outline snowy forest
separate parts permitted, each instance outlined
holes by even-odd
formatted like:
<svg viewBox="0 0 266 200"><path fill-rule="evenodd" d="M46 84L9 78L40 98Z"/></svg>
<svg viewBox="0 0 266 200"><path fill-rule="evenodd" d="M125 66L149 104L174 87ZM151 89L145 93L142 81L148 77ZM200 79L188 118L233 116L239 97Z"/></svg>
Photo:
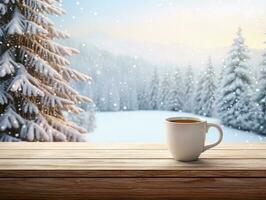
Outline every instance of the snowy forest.
<svg viewBox="0 0 266 200"><path fill-rule="evenodd" d="M94 99L95 105L85 109L91 113L86 117L82 116L75 120L82 124L89 119L94 124L95 117L93 116L95 111L106 112L148 110L160 110L192 113L206 117L218 118L226 126L245 131L250 131L262 134L266 134L264 126L266 122L266 59L265 55L261 55L261 60L259 66L253 66L250 61L249 50L242 35L242 30L239 28L228 53L225 57L223 62L215 67L212 61L212 57L207 57L205 67L198 71L191 65L183 66L168 65L160 66L152 64L138 57L115 55L111 53L83 43L78 44L74 44L81 52L81 56L72 59L73 66L78 66L81 71L89 73L92 77L92 81L85 85L75 85L82 94L90 96ZM95 124L88 128L92 131Z"/></svg>
<svg viewBox="0 0 266 200"><path fill-rule="evenodd" d="M93 0L86 6L101 10L102 17L95 11L85 12L79 1L74 3L76 7L68 18L59 20L59 16L65 14L64 6L72 11L71 1L67 1L64 5L55 0L44 1L34 0L0 0L0 141L13 141L48 142L59 141L78 142L87 140L83 135L98 129L97 114L104 113L102 126L106 126L105 120L108 114L122 113L139 110L139 115L144 116L143 110L150 116L157 111L168 111L168 114L190 114L219 120L228 129L235 131L255 133L266 136L266 55L259 43L263 44L261 31L257 30L259 26L252 27L261 21L247 17L244 6L238 11L225 9L239 19L227 26L223 22L224 32L219 35L209 27L209 23L217 27L217 22L208 16L218 17L215 13L205 12L217 7L221 18L227 17L218 4L208 4L203 6L181 5L177 3L155 5L148 1L144 4L132 4L122 1L118 5L136 9L128 15L124 13L116 13L117 5L113 5L113 10L106 12L106 7ZM90 16L89 21L81 20L77 23L74 13L79 16ZM62 23L76 36L71 38L64 29ZM195 20L194 11L200 12L201 20ZM240 7L240 3L228 3L228 7ZM265 19L263 12L256 15L257 19ZM149 13L146 9L138 10L142 6L151 8ZM243 30L235 24L245 24ZM137 10L142 12L140 18L136 14ZM161 132L159 125L154 132ZM120 127L120 120L114 127ZM191 36L196 31L201 34ZM199 21L205 28L198 26ZM198 62L200 56L204 62ZM82 1L85 6L89 1ZM235 29L237 34L231 35ZM181 9L185 12L175 12ZM158 125L163 119L158 119ZM246 16L245 21L241 16ZM120 48L120 52L114 50Z"/></svg>

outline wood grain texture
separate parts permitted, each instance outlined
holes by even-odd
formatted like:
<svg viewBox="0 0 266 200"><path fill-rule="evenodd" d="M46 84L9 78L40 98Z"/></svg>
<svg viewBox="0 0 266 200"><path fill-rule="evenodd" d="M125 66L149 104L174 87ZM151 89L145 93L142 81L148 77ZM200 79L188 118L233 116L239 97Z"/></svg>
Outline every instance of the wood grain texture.
<svg viewBox="0 0 266 200"><path fill-rule="evenodd" d="M173 159L0 159L0 170L166 170L164 171L171 170L199 170L204 172L204 170L214 170L212 171L221 170L266 170L266 159L209 159L200 159L197 161L187 163L174 161Z"/></svg>
<svg viewBox="0 0 266 200"><path fill-rule="evenodd" d="M166 144L157 144L135 143L137 144L132 143L126 144L128 143L92 143L88 142L80 143L28 143L24 142L18 143L1 143L0 141L0 149L54 149L108 149L112 150L117 149L145 149L143 150L150 149L167 149L167 148ZM244 149L242 150L249 149L266 149L266 143L261 142L263 143L222 143L214 148L215 149Z"/></svg>
<svg viewBox="0 0 266 200"><path fill-rule="evenodd" d="M235 199L253 199L265 199L266 192L265 188L266 180L265 178L254 179L250 178L235 179L225 178L141 178L119 178L115 179L103 178L44 178L40 179L32 178L27 178L13 179L9 178L3 179L0 179L1 188L0 189L1 199L18 200L39 199L37 200L48 199L65 199L63 200L74 199L78 200L87 199L87 200L94 199L98 200L107 199L154 199L158 200L167 199ZM10 192L10 187L13 186L13 192Z"/></svg>
<svg viewBox="0 0 266 200"><path fill-rule="evenodd" d="M223 144L214 149L203 153L198 161L187 163L174 161L168 151L166 146L162 144L102 144L80 143L0 143L0 200L40 199L67 199L95 199L99 200L110 199L266 199L266 144L262 143L256 144Z"/></svg>
<svg viewBox="0 0 266 200"><path fill-rule="evenodd" d="M110 169L108 170L0 170L0 177L5 178L145 178L149 177L164 178L195 178L193 177L202 178L217 178L221 177L226 178L247 178L245 177L254 178L266 178L266 170L205 170L204 171L200 170L114 170Z"/></svg>
<svg viewBox="0 0 266 200"><path fill-rule="evenodd" d="M82 150L76 149L47 149L43 150L37 149L14 149L11 151L7 149L0 149L0 159L54 159L171 159L172 157L169 151L165 149L153 150L147 149L149 150L138 149L140 150L132 149L109 150L103 149L86 149ZM237 149L230 150L224 149L215 149L204 152L201 156L201 158L215 159L219 158L238 159L266 159L266 150L248 149L249 150Z"/></svg>

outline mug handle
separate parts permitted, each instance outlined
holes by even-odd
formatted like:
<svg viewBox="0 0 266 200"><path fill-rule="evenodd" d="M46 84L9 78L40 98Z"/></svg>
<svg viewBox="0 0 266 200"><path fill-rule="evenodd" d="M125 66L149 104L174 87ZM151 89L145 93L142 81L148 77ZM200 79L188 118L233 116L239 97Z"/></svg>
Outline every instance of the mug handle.
<svg viewBox="0 0 266 200"><path fill-rule="evenodd" d="M217 128L219 132L219 137L218 141L213 144L208 145L204 146L204 150L202 151L205 151L214 147L221 143L221 142L223 138L223 131L221 127L215 124L211 123L207 123L207 133L208 131L211 127Z"/></svg>

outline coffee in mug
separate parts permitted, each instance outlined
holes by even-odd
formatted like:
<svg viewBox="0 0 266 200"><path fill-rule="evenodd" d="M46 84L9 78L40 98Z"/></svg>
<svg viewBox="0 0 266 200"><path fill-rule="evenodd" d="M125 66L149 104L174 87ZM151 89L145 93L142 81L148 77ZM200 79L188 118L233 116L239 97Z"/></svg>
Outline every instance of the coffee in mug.
<svg viewBox="0 0 266 200"><path fill-rule="evenodd" d="M211 123L207 123L207 121L198 118L188 117L175 117L166 119L166 127L167 139L168 147L175 160L182 161L190 161L197 160L202 152L214 147L221 143L223 137L223 133L222 128L218 125ZM213 144L205 145L206 135L208 131L212 127L217 128L219 133L219 137L218 141Z"/></svg>

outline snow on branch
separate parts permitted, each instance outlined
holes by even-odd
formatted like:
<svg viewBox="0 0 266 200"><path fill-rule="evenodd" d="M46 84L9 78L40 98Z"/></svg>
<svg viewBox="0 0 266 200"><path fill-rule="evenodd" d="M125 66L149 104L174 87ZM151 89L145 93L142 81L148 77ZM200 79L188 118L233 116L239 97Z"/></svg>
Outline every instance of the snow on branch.
<svg viewBox="0 0 266 200"><path fill-rule="evenodd" d="M47 62L61 65L66 66L64 65L69 65L70 63L68 60L63 57L56 54L52 52L51 52L35 41L31 40L31 38L27 37L22 38L24 39L28 46L30 46L32 51L33 51L39 55L42 59L47 61ZM22 45L20 49L21 49L22 52L26 52L24 53L27 54L27 52L31 50L27 48L28 47Z"/></svg>
<svg viewBox="0 0 266 200"><path fill-rule="evenodd" d="M78 114L82 112L84 112L84 110L76 106L72 105L67 105L66 107L68 111L68 112L72 112L73 113Z"/></svg>
<svg viewBox="0 0 266 200"><path fill-rule="evenodd" d="M7 8L5 4L1 3L0 4L0 15L5 15L7 11Z"/></svg>
<svg viewBox="0 0 266 200"><path fill-rule="evenodd" d="M78 54L79 52L78 50L73 48L67 47L66 47L55 42L51 40L49 41L44 41L41 37L37 37L39 44L40 44L46 48L50 51L59 55L64 56L71 56L75 54Z"/></svg>
<svg viewBox="0 0 266 200"><path fill-rule="evenodd" d="M6 134L0 134L0 142L17 142L21 141L21 140Z"/></svg>
<svg viewBox="0 0 266 200"><path fill-rule="evenodd" d="M80 103L91 102L93 101L89 98L81 95L80 96L78 92L68 85L63 81L54 79L50 79L46 81L51 85L53 85L53 89L56 94L61 97L64 98L68 99L74 102L75 103Z"/></svg>
<svg viewBox="0 0 266 200"><path fill-rule="evenodd" d="M53 5L56 2L49 0L51 1L34 0L23 0L22 6L23 5L28 5L26 6L30 7L37 12L40 12L48 14L62 15L65 14L65 11L62 9Z"/></svg>
<svg viewBox="0 0 266 200"><path fill-rule="evenodd" d="M32 96L36 96L34 97L40 96L44 96L44 95L43 91L42 91L36 87L37 83L33 80L35 79L25 72L21 67L18 71L16 76L11 83L8 89L9 90L13 92L21 92L23 95L31 97ZM35 84L34 86L31 82L35 82Z"/></svg>
<svg viewBox="0 0 266 200"><path fill-rule="evenodd" d="M23 103L23 104L22 108L24 113L37 114L39 113L39 109L38 108L35 104L30 101L25 99Z"/></svg>
<svg viewBox="0 0 266 200"><path fill-rule="evenodd" d="M29 51L26 50L22 48L21 51L21 58L24 58L24 61L25 67L33 68L34 71L41 74L47 77L52 78L62 79L62 76L54 69L45 61L39 57L40 56L35 55Z"/></svg>
<svg viewBox="0 0 266 200"><path fill-rule="evenodd" d="M33 22L26 19L21 13L18 8L15 8L14 12L13 17L10 22L3 27L4 33L5 31L8 35L12 35L17 34L22 35L27 33L32 34L45 34L49 33L45 29Z"/></svg>
<svg viewBox="0 0 266 200"><path fill-rule="evenodd" d="M3 53L0 59L0 77L6 77L4 76L9 75L15 73L15 69L19 67L19 64L14 61L10 54L10 51L8 50L4 53Z"/></svg>
<svg viewBox="0 0 266 200"><path fill-rule="evenodd" d="M61 2L64 0L44 0L46 3L53 4L57 2L63 3Z"/></svg>
<svg viewBox="0 0 266 200"><path fill-rule="evenodd" d="M23 10L24 11L23 13L27 19L33 21L37 24L41 26L47 30L46 28L50 26L54 26L54 23L47 17L39 12L37 12L31 9L30 7L26 6L25 6Z"/></svg>
<svg viewBox="0 0 266 200"><path fill-rule="evenodd" d="M80 133L83 134L87 133L87 130L84 128L76 125L75 123L71 122L67 121L69 122L62 121L65 122L66 125L76 130Z"/></svg>
<svg viewBox="0 0 266 200"><path fill-rule="evenodd" d="M93 103L93 100L85 96L79 95L75 97L77 98L76 99L78 103L84 102L85 104L85 102L88 103Z"/></svg>
<svg viewBox="0 0 266 200"><path fill-rule="evenodd" d="M0 131L6 131L8 129L17 129L21 126L19 125L23 125L25 122L22 117L15 112L11 107L12 106L8 106L5 112L4 113L0 115Z"/></svg>
<svg viewBox="0 0 266 200"><path fill-rule="evenodd" d="M20 137L24 140L31 142L37 141L46 142L52 141L52 139L39 125L32 121L27 121L22 127L20 133Z"/></svg>
<svg viewBox="0 0 266 200"><path fill-rule="evenodd" d="M90 77L75 70L64 66L58 66L57 64L57 67L59 71L59 72L63 77L64 78L68 81L72 80L75 81L86 81L91 80L91 77Z"/></svg>
<svg viewBox="0 0 266 200"><path fill-rule="evenodd" d="M80 142L84 141L84 139L82 135L82 133L86 133L87 132L85 129L75 126L72 122L72 125L70 122L66 122L64 121L51 116L45 115L47 116L45 116L49 124L55 129L59 131L65 135L67 139L67 141L74 142Z"/></svg>
<svg viewBox="0 0 266 200"><path fill-rule="evenodd" d="M11 99L12 102L13 98L10 96L12 95L10 95L6 92L1 89L0 90L0 104L3 105L8 104Z"/></svg>
<svg viewBox="0 0 266 200"><path fill-rule="evenodd" d="M7 4L12 3L13 4L17 2L19 0L1 0L1 3Z"/></svg>
<svg viewBox="0 0 266 200"><path fill-rule="evenodd" d="M67 33L63 31L59 30L52 26L48 27L47 29L49 33L49 36L52 38L57 38L66 39L70 37L71 36Z"/></svg>
<svg viewBox="0 0 266 200"><path fill-rule="evenodd" d="M51 41L47 42L47 45L49 45L49 44L54 46L54 48L56 48L58 54L60 54L64 56L71 56L77 54L81 53L80 52L79 50L69 47L65 47L65 46L59 44L52 41Z"/></svg>
<svg viewBox="0 0 266 200"><path fill-rule="evenodd" d="M76 91L65 83L63 81L55 80L50 79L49 81L53 86L54 91L58 94L62 95L62 97L67 98L68 98L74 101L75 100L75 96L78 95L78 92Z"/></svg>
<svg viewBox="0 0 266 200"><path fill-rule="evenodd" d="M52 95L50 91L48 90L52 90L47 86L42 85L42 86L44 89L45 96L43 97L42 98L41 102L45 105L53 108L57 107L61 109L67 109L66 106L67 105L72 105L75 103L71 101L57 96Z"/></svg>
<svg viewBox="0 0 266 200"><path fill-rule="evenodd" d="M0 28L0 37L3 37L4 35L4 33L1 27ZM0 18L1 20L1 15Z"/></svg>
<svg viewBox="0 0 266 200"><path fill-rule="evenodd" d="M67 109L66 105L72 105L73 103L73 102L62 98L47 94L46 92L45 95L42 99L42 103L47 106L56 107L60 108L61 109Z"/></svg>
<svg viewBox="0 0 266 200"><path fill-rule="evenodd" d="M47 134L49 134L53 141L59 142L63 142L67 141L67 140L66 136L62 133L58 131L51 127L43 116L39 115L35 121L38 125L44 129Z"/></svg>

